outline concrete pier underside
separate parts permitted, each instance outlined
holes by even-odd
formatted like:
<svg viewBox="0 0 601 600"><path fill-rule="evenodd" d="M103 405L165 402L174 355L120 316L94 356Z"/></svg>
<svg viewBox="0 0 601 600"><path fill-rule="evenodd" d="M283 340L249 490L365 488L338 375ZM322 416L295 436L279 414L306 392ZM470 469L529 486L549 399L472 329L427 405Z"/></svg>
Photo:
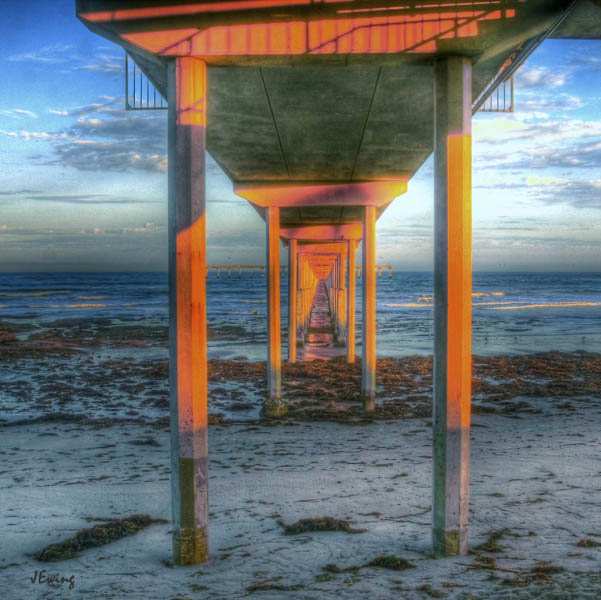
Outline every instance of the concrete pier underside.
<svg viewBox="0 0 601 600"><path fill-rule="evenodd" d="M194 211L173 235L171 265L180 271L170 280L174 320L204 319L204 285L178 305L179 290L194 287L205 260L204 233L201 245L180 249L177 240L204 225L204 195L194 190L205 186L204 168L191 162L198 153L188 142L197 136L232 180L236 193L251 202L267 224L267 252L269 333L267 406L272 417L286 413L281 393L280 296L279 292L280 240L293 249L296 296L288 308L296 324L288 339L302 343L311 325L311 308L317 291L321 305L327 294L336 341L346 343L347 361L354 362L355 250L363 246L363 393L367 412L376 409L376 222L431 153L435 153L436 202L435 301L434 538L435 553L445 555L467 552L471 353L471 113L546 37L601 39L601 4L600 0L503 0L406 2L347 0L306 1L236 0L225 2L130 1L77 0L77 15L91 29L124 47L165 97L181 102L170 123L170 142L190 184L178 180L182 168L169 162L171 212L194 205ZM205 463L206 391L196 380L206 369L206 339L191 340L198 368L180 368L190 357L182 355L183 344L171 343L171 364L181 365L172 384L172 419L175 453L184 435ZM206 558L206 468L201 467L198 476L181 468L174 471L174 515L177 526L183 515L194 514L186 530L200 531L202 539L186 554L175 539L175 562L198 562ZM194 402L200 402L201 426L182 427L192 406L188 390L194 382ZM186 110L197 111L202 108L202 123L188 122ZM183 74L182 88L174 89L173 67ZM206 73L207 85L197 86L193 72ZM200 63L187 70L180 67L191 59ZM289 360L298 360L294 349ZM190 490L184 498L178 490Z"/></svg>

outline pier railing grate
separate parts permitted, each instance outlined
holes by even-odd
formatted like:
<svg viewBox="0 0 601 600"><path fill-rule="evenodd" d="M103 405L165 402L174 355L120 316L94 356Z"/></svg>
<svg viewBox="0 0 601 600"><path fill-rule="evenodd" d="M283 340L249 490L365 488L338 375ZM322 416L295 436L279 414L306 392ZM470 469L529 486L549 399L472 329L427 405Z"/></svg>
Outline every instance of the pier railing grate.
<svg viewBox="0 0 601 600"><path fill-rule="evenodd" d="M168 106L165 99L129 54L125 52L125 66L124 70L125 90L125 109L130 111L137 110L166 110Z"/></svg>

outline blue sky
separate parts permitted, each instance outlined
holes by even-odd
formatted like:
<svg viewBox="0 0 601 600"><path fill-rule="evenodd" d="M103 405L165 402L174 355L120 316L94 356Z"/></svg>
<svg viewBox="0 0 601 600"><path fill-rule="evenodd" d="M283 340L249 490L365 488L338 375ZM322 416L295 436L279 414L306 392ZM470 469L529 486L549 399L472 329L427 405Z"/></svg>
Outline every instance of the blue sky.
<svg viewBox="0 0 601 600"><path fill-rule="evenodd" d="M166 268L166 200L165 113L128 113L123 110L122 50L88 31L74 16L74 0L27 0L27 12L22 1L4 0L0 42L0 74L4 83L0 103L0 271L77 270L162 270ZM477 115L474 121L474 268L482 270L600 270L601 244L601 42L548 41L534 53L517 77L517 112L510 115ZM397 199L378 222L378 260L404 270L430 270L432 263L432 163L430 159L410 182L408 193ZM232 194L230 182L208 157L208 241L210 262L261 263L264 255L264 227L255 210Z"/></svg>

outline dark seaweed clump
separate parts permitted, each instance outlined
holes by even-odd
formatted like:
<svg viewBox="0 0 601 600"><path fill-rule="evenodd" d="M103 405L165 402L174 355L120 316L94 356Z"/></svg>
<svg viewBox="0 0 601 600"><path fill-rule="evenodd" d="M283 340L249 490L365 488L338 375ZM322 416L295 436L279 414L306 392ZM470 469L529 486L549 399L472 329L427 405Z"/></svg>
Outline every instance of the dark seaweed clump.
<svg viewBox="0 0 601 600"><path fill-rule="evenodd" d="M330 563L321 568L322 570L329 574L355 573L364 568L379 568L397 571L402 571L415 568L415 565L409 561L400 557L393 555L379 555L367 563L360 565L353 565L345 567L339 567L338 565Z"/></svg>
<svg viewBox="0 0 601 600"><path fill-rule="evenodd" d="M145 514L135 514L124 518L109 520L93 527L80 530L72 537L62 542L49 545L33 556L36 560L44 562L55 562L73 558L86 549L102 546L134 534L153 524L167 522L162 519L155 519Z"/></svg>
<svg viewBox="0 0 601 600"><path fill-rule="evenodd" d="M310 532L343 532L352 534L365 532L365 529L357 529L352 527L349 521L337 519L329 516L323 516L325 517L306 518L289 525L280 522L285 535L295 535Z"/></svg>
<svg viewBox="0 0 601 600"><path fill-rule="evenodd" d="M379 555L364 566L371 567L382 568L390 570L400 571L410 569L416 567L412 563L400 557L392 555Z"/></svg>

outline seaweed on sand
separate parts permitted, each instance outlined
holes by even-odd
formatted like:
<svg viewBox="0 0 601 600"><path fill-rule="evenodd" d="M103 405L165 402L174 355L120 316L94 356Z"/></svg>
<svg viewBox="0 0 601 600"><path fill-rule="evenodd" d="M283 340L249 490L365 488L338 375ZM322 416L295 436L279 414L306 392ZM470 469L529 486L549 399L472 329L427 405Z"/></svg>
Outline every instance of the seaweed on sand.
<svg viewBox="0 0 601 600"><path fill-rule="evenodd" d="M601 543L597 541L590 538L585 538L581 539L577 542L576 546L582 548L594 548L601 547Z"/></svg>
<svg viewBox="0 0 601 600"><path fill-rule="evenodd" d="M474 548L474 552L487 552L494 553L503 552L505 548L500 542L502 538L511 535L511 530L504 528L505 529L494 530L489 533L486 541Z"/></svg>
<svg viewBox="0 0 601 600"><path fill-rule="evenodd" d="M349 521L326 516L321 517L306 518L288 525L280 521L279 524L283 529L285 535L295 535L310 532L343 532L352 534L365 532L365 529L357 529L352 527Z"/></svg>
<svg viewBox="0 0 601 600"><path fill-rule="evenodd" d="M360 565L353 565L346 567L340 567L336 564L330 563L321 568L322 570L329 574L355 573L363 568L379 568L397 571L402 571L415 568L415 565L409 561L400 557L393 555L379 555L367 563Z"/></svg>
<svg viewBox="0 0 601 600"><path fill-rule="evenodd" d="M291 585L286 585L279 583L280 578L279 577L272 580L267 580L259 581L250 585L246 589L247 593L262 592L268 592L277 591L283 592L300 591L305 587L301 584Z"/></svg>
<svg viewBox="0 0 601 600"><path fill-rule="evenodd" d="M390 570L401 571L414 568L414 564L400 557L393 555L381 555L376 557L364 566L369 567L381 568Z"/></svg>
<svg viewBox="0 0 601 600"><path fill-rule="evenodd" d="M562 573L566 570L562 567L545 561L537 561L535 565L528 571L524 571L512 579L505 579L502 581L503 585L514 587L527 587L533 584L545 584L552 581L552 576L558 574Z"/></svg>
<svg viewBox="0 0 601 600"><path fill-rule="evenodd" d="M135 514L124 518L109 520L93 527L79 530L75 535L59 543L49 545L34 555L35 560L46 562L55 562L73 558L86 549L102 546L134 534L151 525L159 523L167 523L162 519L155 519L145 514Z"/></svg>

